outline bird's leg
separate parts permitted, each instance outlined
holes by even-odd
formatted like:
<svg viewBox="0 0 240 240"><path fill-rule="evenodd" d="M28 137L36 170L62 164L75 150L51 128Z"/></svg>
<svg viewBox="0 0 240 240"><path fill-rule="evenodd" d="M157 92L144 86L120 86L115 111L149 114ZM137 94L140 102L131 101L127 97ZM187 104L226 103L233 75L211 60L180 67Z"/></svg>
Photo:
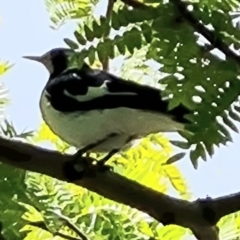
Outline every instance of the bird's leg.
<svg viewBox="0 0 240 240"><path fill-rule="evenodd" d="M110 138L117 136L119 134L113 133L111 134L110 134L104 138L95 142L96 143L92 143L83 148L79 150L73 155L73 159L71 160L71 164L77 168L78 166L78 164L81 159L83 154L98 146L109 139ZM108 167L104 167L105 169ZM103 164L100 165L103 166ZM109 170L109 167L108 168Z"/></svg>
<svg viewBox="0 0 240 240"><path fill-rule="evenodd" d="M108 135L104 138L99 140L94 143L92 143L86 146L81 149L78 150L77 153L74 154L74 158L77 159L77 158L81 158L84 153L86 153L94 148L98 146L109 139L110 138L117 136L119 134L113 133Z"/></svg>
<svg viewBox="0 0 240 240"><path fill-rule="evenodd" d="M104 169L106 168L110 168L107 166L105 166L105 163L114 155L120 151L120 149L112 149L108 154L97 162L97 163L99 166L100 167Z"/></svg>
<svg viewBox="0 0 240 240"><path fill-rule="evenodd" d="M69 179L74 180L78 178L78 176L72 176L74 175L73 173L77 170L79 173L82 169L83 170L81 165L80 163L84 160L82 157L83 154L89 151L100 144L106 140L104 139L102 139L94 143L88 145L79 150L73 155L71 160L65 163L65 168L66 174L67 174ZM69 175L68 173L69 171Z"/></svg>
<svg viewBox="0 0 240 240"><path fill-rule="evenodd" d="M84 158L82 158L82 155L87 152L101 144L109 139L109 138L114 137L118 134L113 133L105 137L105 138L95 142L95 143L90 144L87 146L77 151L78 152L73 155L73 158L65 163L63 169L67 178L72 181L74 181L81 178L81 175L84 170L85 167L80 164L84 162ZM108 170L112 167L106 166L104 164L100 164L99 169L102 171Z"/></svg>
<svg viewBox="0 0 240 240"><path fill-rule="evenodd" d="M100 167L104 169L107 167L108 169L109 167L104 164L110 159L110 158L121 150L120 148L116 148L114 149L113 149L104 157L97 162L97 163L99 166ZM132 141L132 140L136 138L136 136L131 136L126 140L126 144L127 144Z"/></svg>
<svg viewBox="0 0 240 240"><path fill-rule="evenodd" d="M106 142L106 138L105 138L103 139L102 139L94 143L92 143L86 146L81 149L80 149L74 154L74 158L79 159L77 158L81 158L84 153L86 153L92 149L103 143L105 140Z"/></svg>

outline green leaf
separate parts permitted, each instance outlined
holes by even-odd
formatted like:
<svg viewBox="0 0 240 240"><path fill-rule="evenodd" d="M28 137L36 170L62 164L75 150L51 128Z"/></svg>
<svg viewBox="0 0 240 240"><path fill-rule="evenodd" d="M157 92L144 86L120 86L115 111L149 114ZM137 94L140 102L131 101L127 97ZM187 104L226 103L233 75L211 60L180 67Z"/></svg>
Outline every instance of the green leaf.
<svg viewBox="0 0 240 240"><path fill-rule="evenodd" d="M83 66L85 58L87 58L89 53L89 51L85 49L84 49L79 53L78 53L75 55L77 64L79 68Z"/></svg>
<svg viewBox="0 0 240 240"><path fill-rule="evenodd" d="M142 33L147 43L150 43L152 40L152 30L150 26L145 22L142 24L141 23L141 27Z"/></svg>
<svg viewBox="0 0 240 240"><path fill-rule="evenodd" d="M214 149L213 144L211 144L207 142L205 142L205 147L210 157L212 157L212 156L214 153Z"/></svg>
<svg viewBox="0 0 240 240"><path fill-rule="evenodd" d="M108 36L111 28L109 22L105 17L101 16L100 17L100 24L102 32L103 37L104 36Z"/></svg>
<svg viewBox="0 0 240 240"><path fill-rule="evenodd" d="M223 116L223 118L222 118L224 123L230 128L237 133L238 133L238 129L234 123L230 120L228 116Z"/></svg>
<svg viewBox="0 0 240 240"><path fill-rule="evenodd" d="M126 49L125 45L120 36L117 35L115 38L116 40L116 46L120 54L124 55L126 51Z"/></svg>
<svg viewBox="0 0 240 240"><path fill-rule="evenodd" d="M100 61L100 62L104 62L105 61L105 57L107 50L105 47L104 43L100 42L99 43L97 46L97 49L98 57Z"/></svg>
<svg viewBox="0 0 240 240"><path fill-rule="evenodd" d="M132 37L132 34L129 32L125 32L124 35L125 43L128 50L132 55L134 52L135 45L134 40Z"/></svg>
<svg viewBox="0 0 240 240"><path fill-rule="evenodd" d="M190 159L195 169L197 169L198 165L198 160L199 156L197 150L196 152L196 148L195 150L191 150L190 153Z"/></svg>
<svg viewBox="0 0 240 240"><path fill-rule="evenodd" d="M63 0L45 0L45 3L50 16L50 18L53 24L52 27L55 29L59 27L64 23L67 21L65 20L84 18L82 17L90 16L92 13L91 9L92 7L92 3L91 1L83 0L79 1Z"/></svg>
<svg viewBox="0 0 240 240"><path fill-rule="evenodd" d="M169 101L168 109L169 111L179 106L180 102L180 99L176 97L175 97Z"/></svg>
<svg viewBox="0 0 240 240"><path fill-rule="evenodd" d="M86 25L84 25L84 30L86 37L88 41L93 41L93 40L95 37L95 35L93 31Z"/></svg>
<svg viewBox="0 0 240 240"><path fill-rule="evenodd" d="M117 13L113 11L112 13L111 24L112 28L116 30L119 30L121 26L121 25L118 19Z"/></svg>
<svg viewBox="0 0 240 240"><path fill-rule="evenodd" d="M75 36L77 40L80 45L86 45L87 41L78 31L76 31L74 32L74 36Z"/></svg>
<svg viewBox="0 0 240 240"><path fill-rule="evenodd" d="M95 48L91 46L88 50L88 57L90 65L92 65L95 61Z"/></svg>
<svg viewBox="0 0 240 240"><path fill-rule="evenodd" d="M240 106L236 106L235 104L234 109L238 112L240 112Z"/></svg>
<svg viewBox="0 0 240 240"><path fill-rule="evenodd" d="M102 29L100 25L98 25L96 21L93 21L92 26L93 31L96 38L101 38L103 36L102 33Z"/></svg>
<svg viewBox="0 0 240 240"><path fill-rule="evenodd" d="M202 157L202 158L205 162L207 159L206 155L206 151L205 148L204 148L202 143L198 143L196 147L196 151L195 149L197 155Z"/></svg>
<svg viewBox="0 0 240 240"><path fill-rule="evenodd" d="M170 141L172 144L180 148L185 149L189 149L191 145L187 142L179 141L172 141L174 140Z"/></svg>
<svg viewBox="0 0 240 240"><path fill-rule="evenodd" d="M182 137L188 140L190 140L192 137L193 136L191 132L184 130L182 130L178 132Z"/></svg>
<svg viewBox="0 0 240 240"><path fill-rule="evenodd" d="M232 142L233 141L231 135L229 131L226 127L226 126L220 123L218 123L218 127L220 132L229 140L227 141L231 141Z"/></svg>
<svg viewBox="0 0 240 240"><path fill-rule="evenodd" d="M106 46L107 52L107 56L108 54L109 58L113 59L115 56L114 51L114 47L110 39L105 39L104 43Z"/></svg>
<svg viewBox="0 0 240 240"><path fill-rule="evenodd" d="M175 155L171 157L167 160L166 164L171 164L182 159L186 154L187 153L182 153L184 152L176 154Z"/></svg>
<svg viewBox="0 0 240 240"><path fill-rule="evenodd" d="M75 50L79 48L78 44L73 41L73 40L66 38L64 38L64 42L72 49Z"/></svg>
<svg viewBox="0 0 240 240"><path fill-rule="evenodd" d="M231 108L229 111L229 116L234 120L240 122L240 118L239 114L235 113Z"/></svg>
<svg viewBox="0 0 240 240"><path fill-rule="evenodd" d="M132 28L130 32L132 35L132 42L134 42L135 48L140 49L142 45L142 38L140 33L138 29L134 27L135 28Z"/></svg>

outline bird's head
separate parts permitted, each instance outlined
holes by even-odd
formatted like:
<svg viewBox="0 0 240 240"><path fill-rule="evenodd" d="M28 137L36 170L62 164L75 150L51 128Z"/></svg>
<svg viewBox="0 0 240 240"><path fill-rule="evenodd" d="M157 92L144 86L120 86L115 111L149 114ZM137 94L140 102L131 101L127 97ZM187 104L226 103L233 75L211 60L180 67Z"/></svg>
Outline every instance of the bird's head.
<svg viewBox="0 0 240 240"><path fill-rule="evenodd" d="M41 63L46 67L50 74L51 78L52 78L58 75L68 68L70 68L69 67L71 60L71 59L75 52L73 50L66 48L56 48L47 52L41 56L23 56L23 58L36 61Z"/></svg>

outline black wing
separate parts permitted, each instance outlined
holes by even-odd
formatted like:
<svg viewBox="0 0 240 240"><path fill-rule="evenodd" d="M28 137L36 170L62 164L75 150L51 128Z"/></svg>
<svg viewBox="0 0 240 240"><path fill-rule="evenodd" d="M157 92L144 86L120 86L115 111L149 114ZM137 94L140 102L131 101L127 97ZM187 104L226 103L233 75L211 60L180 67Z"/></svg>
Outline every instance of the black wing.
<svg viewBox="0 0 240 240"><path fill-rule="evenodd" d="M177 121L184 123L188 121L183 117L190 112L186 107L179 106L168 112L168 102L162 100L159 89L125 80L116 76L100 70L93 70L90 68L84 68L82 69L71 69L66 71L54 80L50 81L46 88L46 89L50 95L49 99L53 107L57 110L63 112L85 111L94 110L110 109L122 107L158 112L164 114L169 115ZM89 87L93 87L91 89L93 92L95 87L97 92L103 85L105 91L103 94L83 101L81 101L81 96L86 96L90 94ZM79 99L75 99L77 95Z"/></svg>

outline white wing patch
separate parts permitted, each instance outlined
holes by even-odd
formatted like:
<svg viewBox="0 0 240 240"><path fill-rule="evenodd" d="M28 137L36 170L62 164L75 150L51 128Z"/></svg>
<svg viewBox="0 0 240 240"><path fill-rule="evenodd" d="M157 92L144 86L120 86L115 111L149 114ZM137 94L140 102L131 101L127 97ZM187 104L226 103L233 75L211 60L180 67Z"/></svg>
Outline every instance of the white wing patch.
<svg viewBox="0 0 240 240"><path fill-rule="evenodd" d="M100 88L107 89L108 89L106 84L110 82L109 80L105 80L101 86L100 87Z"/></svg>
<svg viewBox="0 0 240 240"><path fill-rule="evenodd" d="M101 86L97 87L88 87L88 91L86 95L74 95L70 94L67 90L64 90L64 94L67 96L72 98L80 102L84 102L89 101L96 98L104 96L107 94L113 95L117 94L118 95L136 95L136 93L130 92L122 92L112 93L108 91L107 83L111 81L109 80L105 80Z"/></svg>
<svg viewBox="0 0 240 240"><path fill-rule="evenodd" d="M74 95L70 94L67 90L64 90L64 94L67 96L72 98L80 102L85 102L96 98L99 97L103 96L109 93L108 90L106 83L110 81L108 80L107 80L99 87L88 87L88 91L86 95Z"/></svg>

